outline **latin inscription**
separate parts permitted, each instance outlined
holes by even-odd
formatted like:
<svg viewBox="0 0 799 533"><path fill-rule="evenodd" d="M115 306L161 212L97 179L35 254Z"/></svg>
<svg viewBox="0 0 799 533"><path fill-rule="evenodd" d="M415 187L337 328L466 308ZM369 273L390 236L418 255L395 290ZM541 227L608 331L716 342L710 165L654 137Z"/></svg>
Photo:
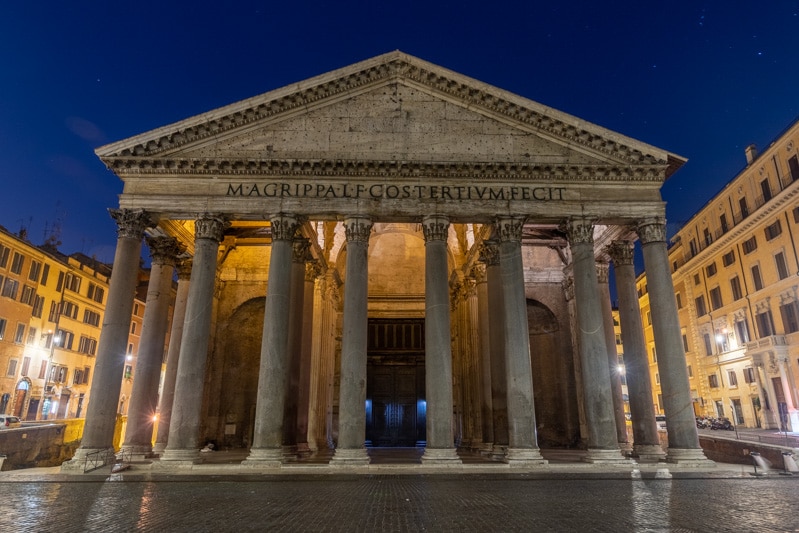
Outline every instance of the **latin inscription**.
<svg viewBox="0 0 799 533"><path fill-rule="evenodd" d="M564 187L493 186L419 185L402 185L334 183L296 183L272 182L264 184L228 184L226 196L280 198L316 198L325 199L344 198L359 199L438 200L447 201L470 200L555 201L564 200Z"/></svg>

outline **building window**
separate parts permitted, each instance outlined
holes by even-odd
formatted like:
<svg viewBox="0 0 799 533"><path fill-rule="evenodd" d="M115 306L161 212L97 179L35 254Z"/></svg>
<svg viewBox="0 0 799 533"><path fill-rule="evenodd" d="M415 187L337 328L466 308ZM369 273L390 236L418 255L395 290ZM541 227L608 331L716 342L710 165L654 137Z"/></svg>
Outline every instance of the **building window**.
<svg viewBox="0 0 799 533"><path fill-rule="evenodd" d="M78 313L78 305L74 303L69 301L64 301L62 309L62 314L72 319L77 319Z"/></svg>
<svg viewBox="0 0 799 533"><path fill-rule="evenodd" d="M92 355L92 356L96 354L97 340L88 337L82 336L80 337L78 351L85 354Z"/></svg>
<svg viewBox="0 0 799 533"><path fill-rule="evenodd" d="M49 274L50 266L46 263L43 268L43 270L40 282L42 285L46 285Z"/></svg>
<svg viewBox="0 0 799 533"><path fill-rule="evenodd" d="M57 319L60 313L59 305L54 301L51 304L48 320L51 322L56 322Z"/></svg>
<svg viewBox="0 0 799 533"><path fill-rule="evenodd" d="M14 342L18 344L22 344L25 338L26 325L22 323L19 323L15 333Z"/></svg>
<svg viewBox="0 0 799 533"><path fill-rule="evenodd" d="M718 353L723 353L728 351L729 349L727 334L722 330L716 330L715 335L715 339Z"/></svg>
<svg viewBox="0 0 799 533"><path fill-rule="evenodd" d="M780 280L786 279L788 276L788 270L786 260L783 252L780 252L774 255L777 270Z"/></svg>
<svg viewBox="0 0 799 533"><path fill-rule="evenodd" d="M708 247L713 241L712 236L708 228L704 228L703 233L705 242Z"/></svg>
<svg viewBox="0 0 799 533"><path fill-rule="evenodd" d="M657 358L656 347L654 346L652 346L652 359L653 363L657 363Z"/></svg>
<svg viewBox="0 0 799 533"><path fill-rule="evenodd" d="M43 296L36 295L34 298L32 313L33 316L37 318L41 318L42 316L45 299Z"/></svg>
<svg viewBox="0 0 799 533"><path fill-rule="evenodd" d="M728 373L728 377L729 387L737 387L738 385L736 372L733 370L729 370Z"/></svg>
<svg viewBox="0 0 799 533"><path fill-rule="evenodd" d="M135 335L136 333L136 324L134 321L131 325L131 334Z"/></svg>
<svg viewBox="0 0 799 533"><path fill-rule="evenodd" d="M754 236L749 239L743 241L742 245L744 254L749 254L757 249L757 244L756 237Z"/></svg>
<svg viewBox="0 0 799 533"><path fill-rule="evenodd" d="M734 264L735 260L735 255L733 250L732 250L726 254L723 255L723 264L726 268L727 267L731 265Z"/></svg>
<svg viewBox="0 0 799 533"><path fill-rule="evenodd" d="M697 286L701 284L701 279L699 274L697 273L693 275L694 283Z"/></svg>
<svg viewBox="0 0 799 533"><path fill-rule="evenodd" d="M73 292L78 293L80 292L81 278L78 276L71 273L67 273L65 277L65 288Z"/></svg>
<svg viewBox="0 0 799 533"><path fill-rule="evenodd" d="M703 295L701 295L695 299L695 305L698 318L699 317L704 316L707 312L705 304L705 300Z"/></svg>
<svg viewBox="0 0 799 533"><path fill-rule="evenodd" d="M780 220L776 220L772 225L766 226L765 231L765 236L767 241L772 240L781 234L781 225Z"/></svg>
<svg viewBox="0 0 799 533"><path fill-rule="evenodd" d="M797 306L796 302L790 302L780 306L780 311L786 335L787 333L799 332L799 314L797 314Z"/></svg>
<svg viewBox="0 0 799 533"><path fill-rule="evenodd" d="M703 339L705 348L705 352L706 356L710 356L713 355L713 352L711 336L708 332L703 334Z"/></svg>
<svg viewBox="0 0 799 533"><path fill-rule="evenodd" d="M759 265L755 265L751 267L752 278L755 290L763 290L763 283L759 267Z"/></svg>
<svg viewBox="0 0 799 533"><path fill-rule="evenodd" d="M91 282L90 281L88 289L87 297L99 303L103 303L104 293L104 289Z"/></svg>
<svg viewBox="0 0 799 533"><path fill-rule="evenodd" d="M748 324L747 319L743 318L736 321L735 326L737 337L739 345L742 345L750 341L750 337L748 329Z"/></svg>
<svg viewBox="0 0 799 533"><path fill-rule="evenodd" d="M29 280L36 282L38 282L39 277L42 265L41 262L36 261L32 259L29 274Z"/></svg>
<svg viewBox="0 0 799 533"><path fill-rule="evenodd" d="M132 377L132 365L125 365L124 372L124 378L127 379L131 379Z"/></svg>
<svg viewBox="0 0 799 533"><path fill-rule="evenodd" d="M59 329L56 334L56 346L62 348L72 350L73 346L74 337L74 333L64 330Z"/></svg>
<svg viewBox="0 0 799 533"><path fill-rule="evenodd" d="M19 282L17 280L10 278L6 278L2 290L2 296L7 297L12 299L16 299L17 294L19 286Z"/></svg>
<svg viewBox="0 0 799 533"><path fill-rule="evenodd" d="M794 220L795 223L799 223L799 207L795 207L792 211Z"/></svg>
<svg viewBox="0 0 799 533"><path fill-rule="evenodd" d="M15 251L13 258L10 271L15 274L19 274L21 273L24 261L24 255L23 255Z"/></svg>
<svg viewBox="0 0 799 533"><path fill-rule="evenodd" d="M684 350L686 353L690 351L689 348L687 336L684 334L682 334L682 339Z"/></svg>
<svg viewBox="0 0 799 533"><path fill-rule="evenodd" d="M771 189L767 178L760 182L761 191L764 203L769 201L772 197Z"/></svg>
<svg viewBox="0 0 799 533"><path fill-rule="evenodd" d="M47 366L48 364L46 360L43 360L41 363L39 372L38 379L44 379L46 375Z"/></svg>
<svg viewBox="0 0 799 533"><path fill-rule="evenodd" d="M100 320L100 315L97 313L88 309L85 309L83 322L93 326L99 326Z"/></svg>
<svg viewBox="0 0 799 533"><path fill-rule="evenodd" d="M713 310L716 310L722 307L723 303L721 294L720 287L715 287L709 291L710 300Z"/></svg>
<svg viewBox="0 0 799 533"><path fill-rule="evenodd" d="M127 354L130 355L133 353L133 347L134 347L132 343L129 343L128 345Z"/></svg>
<svg viewBox="0 0 799 533"><path fill-rule="evenodd" d="M133 313L133 315L138 316L139 312L139 304L134 302Z"/></svg>
<svg viewBox="0 0 799 533"><path fill-rule="evenodd" d="M32 346L35 344L37 337L38 332L36 328L34 327L29 327L28 332L28 336L26 342L27 345Z"/></svg>
<svg viewBox="0 0 799 533"><path fill-rule="evenodd" d="M656 372L655 374L655 378L656 384L660 384L660 380L659 373Z"/></svg>
<svg viewBox="0 0 799 533"><path fill-rule="evenodd" d="M2 340L3 339L5 335L5 331L7 323L6 319L2 318L0 318L0 340Z"/></svg>
<svg viewBox="0 0 799 533"><path fill-rule="evenodd" d="M760 337L766 337L774 334L774 330L772 314L770 310L761 312L755 315L757 325Z"/></svg>
<svg viewBox="0 0 799 533"><path fill-rule="evenodd" d="M678 291L675 295L676 299L677 308L680 309L682 309L681 293L679 292Z"/></svg>
<svg viewBox="0 0 799 533"><path fill-rule="evenodd" d="M33 300L35 296L35 289L29 285L25 284L22 289L22 292L20 298L20 302L27 305L33 305Z"/></svg>
<svg viewBox="0 0 799 533"><path fill-rule="evenodd" d="M717 388L719 387L718 376L714 374L712 374L708 376L710 389L711 388Z"/></svg>
<svg viewBox="0 0 799 533"><path fill-rule="evenodd" d="M2 245L0 245L0 268L5 268L7 267L10 250L9 248Z"/></svg>
<svg viewBox="0 0 799 533"><path fill-rule="evenodd" d="M691 378L693 377L692 366L690 365L688 365L687 368L689 378Z"/></svg>
<svg viewBox="0 0 799 533"><path fill-rule="evenodd" d="M730 283L733 299L733 301L737 301L743 297L739 276L736 276L730 279Z"/></svg>
<svg viewBox="0 0 799 533"><path fill-rule="evenodd" d="M706 267L706 273L707 277L711 277L715 275L717 271L717 268L715 262Z"/></svg>
<svg viewBox="0 0 799 533"><path fill-rule="evenodd" d="M799 177L799 158L795 155L788 159L788 163L791 181L796 181Z"/></svg>
<svg viewBox="0 0 799 533"><path fill-rule="evenodd" d="M745 197L743 197L739 199L739 205L740 209L741 219L747 218L749 214L747 201Z"/></svg>
<svg viewBox="0 0 799 533"><path fill-rule="evenodd" d="M615 341L616 345L621 345L622 343L621 335L619 334L615 334Z"/></svg>
<svg viewBox="0 0 799 533"><path fill-rule="evenodd" d="M721 230L722 234L726 233L729 229L726 214L722 214L721 216L720 214L720 222Z"/></svg>
<svg viewBox="0 0 799 533"><path fill-rule="evenodd" d="M689 244L690 252L692 257L698 254L698 248L697 243L695 239L691 239L690 243Z"/></svg>
<svg viewBox="0 0 799 533"><path fill-rule="evenodd" d="M31 359L30 357L24 357L22 366L21 371L21 375L24 376L28 376Z"/></svg>
<svg viewBox="0 0 799 533"><path fill-rule="evenodd" d="M8 364L7 371L7 376L16 376L16 372L17 366L18 361L15 359L10 359Z"/></svg>

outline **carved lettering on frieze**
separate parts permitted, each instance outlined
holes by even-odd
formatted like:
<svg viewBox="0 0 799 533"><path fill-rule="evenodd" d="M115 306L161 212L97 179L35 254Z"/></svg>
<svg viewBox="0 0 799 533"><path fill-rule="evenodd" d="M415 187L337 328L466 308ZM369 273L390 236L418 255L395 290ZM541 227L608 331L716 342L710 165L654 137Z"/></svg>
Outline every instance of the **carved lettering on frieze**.
<svg viewBox="0 0 799 533"><path fill-rule="evenodd" d="M110 216L114 219L117 224L117 233L119 238L127 238L142 239L147 228L153 226L152 218L146 211L139 209L135 210L127 209L108 209Z"/></svg>
<svg viewBox="0 0 799 533"><path fill-rule="evenodd" d="M634 244L630 241L614 241L604 249L616 266L623 265L634 265Z"/></svg>

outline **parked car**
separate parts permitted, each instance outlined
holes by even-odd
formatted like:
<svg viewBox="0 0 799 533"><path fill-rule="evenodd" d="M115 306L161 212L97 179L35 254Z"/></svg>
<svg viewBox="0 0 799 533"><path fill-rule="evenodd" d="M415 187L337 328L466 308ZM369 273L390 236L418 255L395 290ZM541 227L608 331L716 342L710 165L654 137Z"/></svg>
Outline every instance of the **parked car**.
<svg viewBox="0 0 799 533"><path fill-rule="evenodd" d="M0 414L0 430L15 428L21 427L22 423L20 418L16 416Z"/></svg>
<svg viewBox="0 0 799 533"><path fill-rule="evenodd" d="M657 414L656 417L657 430L666 430L667 428L666 423L666 419L665 415L661 414Z"/></svg>

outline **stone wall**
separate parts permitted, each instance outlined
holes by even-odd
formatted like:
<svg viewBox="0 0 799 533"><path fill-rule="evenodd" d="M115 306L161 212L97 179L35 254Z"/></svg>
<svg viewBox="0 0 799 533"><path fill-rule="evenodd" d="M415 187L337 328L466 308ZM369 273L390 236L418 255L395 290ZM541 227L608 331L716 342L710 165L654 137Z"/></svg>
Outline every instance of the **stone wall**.
<svg viewBox="0 0 799 533"><path fill-rule="evenodd" d="M57 466L72 457L80 441L74 438L77 432L82 432L83 420L38 425L0 431L0 454L7 456L1 470L10 470L24 468ZM75 428L75 422L79 422L80 429Z"/></svg>

